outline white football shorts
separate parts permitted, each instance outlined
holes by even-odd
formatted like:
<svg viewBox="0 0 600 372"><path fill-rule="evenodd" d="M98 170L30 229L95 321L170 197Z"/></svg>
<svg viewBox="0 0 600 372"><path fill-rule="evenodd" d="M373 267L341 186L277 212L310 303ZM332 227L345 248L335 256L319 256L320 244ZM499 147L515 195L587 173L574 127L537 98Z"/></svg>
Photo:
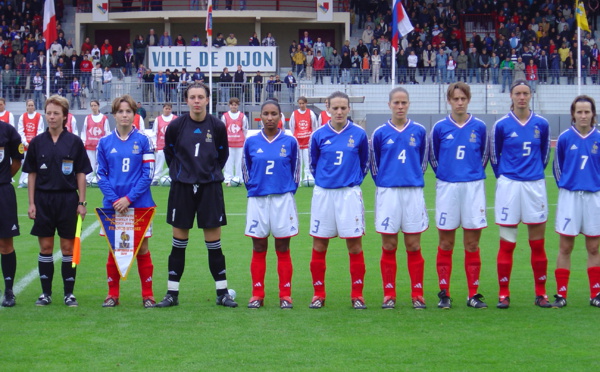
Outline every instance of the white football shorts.
<svg viewBox="0 0 600 372"><path fill-rule="evenodd" d="M600 236L600 192L572 191L560 188L559 191L555 225L555 231L561 235L572 236L576 236L581 233L589 237L596 237Z"/></svg>
<svg viewBox="0 0 600 372"><path fill-rule="evenodd" d="M535 224L546 223L548 216L548 211L545 179L533 181L515 181L500 175L497 182L495 201L495 218L496 224L503 226L515 226L522 222L525 224Z"/></svg>
<svg viewBox="0 0 600 372"><path fill-rule="evenodd" d="M428 228L429 222L422 187L377 187L375 201L375 225L377 233L386 234L396 234L401 231L407 234L414 234L421 233Z"/></svg>
<svg viewBox="0 0 600 372"><path fill-rule="evenodd" d="M311 205L311 216L310 235L317 238L332 238L338 236L344 239L362 237L365 233L364 210L362 192L359 186L338 188L339 189L327 189L315 186L313 190L313 195Z"/></svg>
<svg viewBox="0 0 600 372"><path fill-rule="evenodd" d="M436 227L440 230L454 230L462 225L463 229L472 230L487 228L485 187L484 180L480 180L467 182L448 182L437 180L436 185Z"/></svg>
<svg viewBox="0 0 600 372"><path fill-rule="evenodd" d="M293 193L289 192L284 194L274 194L265 196L253 197L248 197L246 218L247 216L245 235L256 238L265 238L272 234L276 238L287 238L297 235L299 231L297 211Z"/></svg>

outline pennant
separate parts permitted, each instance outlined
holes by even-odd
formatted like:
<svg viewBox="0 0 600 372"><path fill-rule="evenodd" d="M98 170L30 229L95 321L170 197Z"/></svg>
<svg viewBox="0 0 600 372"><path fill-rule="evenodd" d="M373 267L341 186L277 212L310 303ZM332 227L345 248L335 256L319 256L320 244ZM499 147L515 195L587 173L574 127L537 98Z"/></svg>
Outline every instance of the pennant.
<svg viewBox="0 0 600 372"><path fill-rule="evenodd" d="M110 249L122 279L126 279L132 263L138 252L147 231L153 219L155 211L155 207L150 208L129 208L126 214L117 213L113 208L96 208L96 213L102 227Z"/></svg>
<svg viewBox="0 0 600 372"><path fill-rule="evenodd" d="M576 17L577 26L581 29L585 31L590 32L590 27L589 27L587 18L583 2L578 2L577 4L575 13Z"/></svg>
<svg viewBox="0 0 600 372"><path fill-rule="evenodd" d="M400 38L404 37L414 29L402 4L400 0L394 0L393 16L392 29L392 45L397 51L399 44Z"/></svg>
<svg viewBox="0 0 600 372"><path fill-rule="evenodd" d="M213 9L212 0L208 0L207 5L207 12L205 28L208 37L212 37L212 15Z"/></svg>
<svg viewBox="0 0 600 372"><path fill-rule="evenodd" d="M46 45L46 49L49 49L53 42L57 39L56 18L54 0L45 0L44 7L43 31L43 35L45 39Z"/></svg>

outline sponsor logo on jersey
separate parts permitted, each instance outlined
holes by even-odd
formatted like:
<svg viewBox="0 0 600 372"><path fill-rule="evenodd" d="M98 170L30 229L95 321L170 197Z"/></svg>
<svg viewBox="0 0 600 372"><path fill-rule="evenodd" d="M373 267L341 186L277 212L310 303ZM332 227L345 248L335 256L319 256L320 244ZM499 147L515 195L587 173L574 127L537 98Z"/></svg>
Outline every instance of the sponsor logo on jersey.
<svg viewBox="0 0 600 372"><path fill-rule="evenodd" d="M262 148L259 148L257 151L257 153L263 153L264 151L263 152Z"/></svg>
<svg viewBox="0 0 600 372"><path fill-rule="evenodd" d="M41 171L43 169L47 169L48 168L46 164L44 162L40 167Z"/></svg>
<svg viewBox="0 0 600 372"><path fill-rule="evenodd" d="M193 133L196 134L200 134L203 132L198 128L196 128Z"/></svg>
<svg viewBox="0 0 600 372"><path fill-rule="evenodd" d="M394 144L395 142L390 138L387 142L387 144Z"/></svg>
<svg viewBox="0 0 600 372"><path fill-rule="evenodd" d="M570 148L570 150L577 150L578 148L574 143Z"/></svg>
<svg viewBox="0 0 600 372"><path fill-rule="evenodd" d="M455 139L453 138L455 137L451 134L450 134L445 138L449 140Z"/></svg>
<svg viewBox="0 0 600 372"><path fill-rule="evenodd" d="M331 144L330 140L327 140L327 142L326 140L324 144L327 145Z"/></svg>
<svg viewBox="0 0 600 372"><path fill-rule="evenodd" d="M117 150L115 148L111 148L113 149L109 152L112 154L113 153L117 153Z"/></svg>
<svg viewBox="0 0 600 372"><path fill-rule="evenodd" d="M511 138L515 138L519 136L518 135L516 132L512 132L510 136Z"/></svg>

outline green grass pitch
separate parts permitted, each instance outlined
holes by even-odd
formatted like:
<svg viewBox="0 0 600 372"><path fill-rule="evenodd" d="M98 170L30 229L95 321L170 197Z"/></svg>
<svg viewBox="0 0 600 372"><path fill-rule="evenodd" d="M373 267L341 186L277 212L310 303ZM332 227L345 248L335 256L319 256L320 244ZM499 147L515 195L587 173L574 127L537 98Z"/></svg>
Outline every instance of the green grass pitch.
<svg viewBox="0 0 600 372"><path fill-rule="evenodd" d="M268 256L265 308L250 311L245 306L251 292L250 272L251 240L244 236L246 196L244 187L225 189L229 225L223 228L222 242L227 259L229 287L235 289L240 307L234 310L215 306L214 285L207 266L207 256L201 231L193 230L188 248L186 269L181 283L180 306L166 309L146 309L142 307L137 267L131 270L128 280L121 283L121 305L113 309L103 309L101 304L106 294L105 263L108 252L105 240L99 236L93 208L101 205L100 189L88 189L89 213L84 223L85 236L75 291L80 304L79 308L66 308L62 302L62 285L59 263L55 270L53 304L43 309L33 305L41 290L37 274L38 241L29 234L32 223L26 218L27 194L25 189L17 189L22 236L15 238L18 261L16 281L20 290L15 308L0 308L0 333L1 369L7 371L56 370L194 370L374 370L545 370L554 366L570 370L592 370L600 365L596 353L598 310L589 306L585 251L582 236L577 240L569 293L569 307L559 310L534 307L533 280L525 228L520 228L512 280L511 309L503 311L495 309L498 288L495 262L498 246L498 229L493 223L493 204L495 181L488 166L487 194L489 227L483 231L481 244L482 260L481 291L487 298L489 309L477 310L465 307L467 291L463 266L462 232L458 232L452 280L453 310L437 310L437 277L435 269L437 235L433 218L435 182L431 169L426 174L426 195L430 216L430 229L422 235L422 247L425 260L425 297L429 308L421 312L411 309L405 252L398 250L398 304L395 310L381 310L382 291L379 264L381 250L380 236L374 232L373 221L374 185L369 175L362 187L365 201L367 232L363 240L367 270L364 293L369 310L357 311L351 309L347 250L343 241L335 239L330 243L327 274L327 306L320 310L309 310L308 305L312 296L310 272L311 239L308 234L311 189L300 188L296 197L300 219L300 235L292 239L294 310L284 312L278 308L276 262L272 247ZM154 282L155 297L160 300L166 291L167 258L171 248L171 230L164 220L168 187L153 187L153 194L158 207L150 245L155 267ZM553 228L557 190L553 178L547 178L550 214L546 237L549 266L548 295L555 294L554 270L559 238Z"/></svg>

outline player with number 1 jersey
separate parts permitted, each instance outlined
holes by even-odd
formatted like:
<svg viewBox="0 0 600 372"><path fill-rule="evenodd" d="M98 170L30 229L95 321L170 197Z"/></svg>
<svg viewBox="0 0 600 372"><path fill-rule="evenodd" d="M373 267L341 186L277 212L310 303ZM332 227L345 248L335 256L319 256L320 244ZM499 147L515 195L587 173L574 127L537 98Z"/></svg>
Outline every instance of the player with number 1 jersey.
<svg viewBox="0 0 600 372"><path fill-rule="evenodd" d="M465 264L468 292L467 306L475 308L487 308L482 295L478 293L481 264L479 244L482 229L487 227L485 188L484 184L486 163L488 159L487 132L485 123L468 113L467 110L471 97L470 87L464 83L458 82L450 85L447 91L447 99L452 109L451 115L435 124L430 133L430 163L437 177L436 192L436 223L439 234L439 242L437 260L437 267L440 291L438 307L444 309L451 308L450 287L450 280L452 268L452 255L454 247L456 229L462 225L464 232Z"/></svg>
<svg viewBox="0 0 600 372"><path fill-rule="evenodd" d="M384 295L382 308L387 309L394 308L396 303L396 278L397 268L396 255L399 231L404 232L404 241L407 253L407 264L411 282L411 296L414 309L422 309L426 307L423 295L423 284L424 262L421 252L420 238L422 232L428 228L428 217L423 193L424 181L423 175L427 167L429 145L426 130L423 126L409 119L407 113L410 104L408 92L404 88L398 87L390 91L388 104L392 115L391 119L373 132L371 144L371 173L377 187L375 205L375 224L377 232L382 235L382 253L380 262Z"/></svg>

